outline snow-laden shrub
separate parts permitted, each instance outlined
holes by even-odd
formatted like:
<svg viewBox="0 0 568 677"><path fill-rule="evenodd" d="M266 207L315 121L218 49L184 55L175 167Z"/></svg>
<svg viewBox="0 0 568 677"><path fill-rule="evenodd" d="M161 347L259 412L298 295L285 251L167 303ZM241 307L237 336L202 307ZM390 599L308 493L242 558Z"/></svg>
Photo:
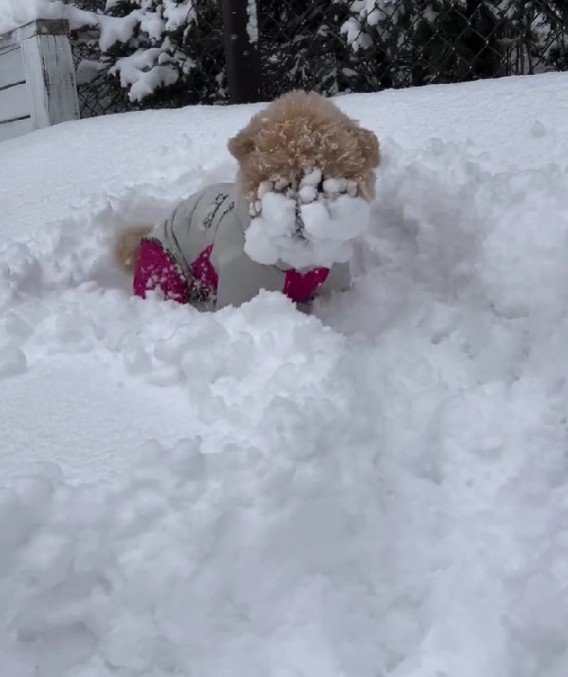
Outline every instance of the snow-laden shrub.
<svg viewBox="0 0 568 677"><path fill-rule="evenodd" d="M189 73L196 63L179 48L184 36L196 19L196 13L191 0L107 0L106 7L107 14L97 16L100 29L100 47L103 53L117 56L115 63L109 70L110 75L118 75L122 87L127 90L130 101L140 101L162 87L172 86Z"/></svg>
<svg viewBox="0 0 568 677"><path fill-rule="evenodd" d="M107 0L103 7L94 11L85 11L76 6L84 3L79 1L70 3L66 10L73 28L95 27L98 31L101 70L118 79L133 107L172 106L225 98L222 24L218 4L213 0Z"/></svg>

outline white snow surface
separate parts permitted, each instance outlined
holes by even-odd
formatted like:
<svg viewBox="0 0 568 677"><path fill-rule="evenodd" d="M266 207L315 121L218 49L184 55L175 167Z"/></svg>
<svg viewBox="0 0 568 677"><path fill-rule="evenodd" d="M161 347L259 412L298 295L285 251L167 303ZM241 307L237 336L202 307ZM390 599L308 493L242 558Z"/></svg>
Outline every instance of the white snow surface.
<svg viewBox="0 0 568 677"><path fill-rule="evenodd" d="M564 677L568 672L568 380L568 75L551 75L338 98L340 106L378 134L384 148L369 230L354 255L354 289L316 304L313 316L300 313L280 294L263 293L245 306L207 314L171 303L131 298L128 279L113 264L112 245L119 229L163 217L179 199L209 183L232 178L235 167L224 145L258 107L201 108L128 114L64 124L0 144L0 672L15 677L379 677Z"/></svg>
<svg viewBox="0 0 568 677"><path fill-rule="evenodd" d="M42 19L61 18L63 10L62 3L52 0L0 0L0 33L11 30L28 22L38 19Z"/></svg>

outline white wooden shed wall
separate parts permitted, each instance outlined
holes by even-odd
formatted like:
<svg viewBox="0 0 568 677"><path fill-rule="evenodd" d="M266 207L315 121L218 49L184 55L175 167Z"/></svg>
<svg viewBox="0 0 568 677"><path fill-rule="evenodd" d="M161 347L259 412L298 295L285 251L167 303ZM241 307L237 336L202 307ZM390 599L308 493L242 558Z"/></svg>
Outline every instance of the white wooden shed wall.
<svg viewBox="0 0 568 677"><path fill-rule="evenodd" d="M79 118L79 111L71 50L68 34L68 25L66 21L52 20L37 20L8 33L0 35L0 142L36 129Z"/></svg>

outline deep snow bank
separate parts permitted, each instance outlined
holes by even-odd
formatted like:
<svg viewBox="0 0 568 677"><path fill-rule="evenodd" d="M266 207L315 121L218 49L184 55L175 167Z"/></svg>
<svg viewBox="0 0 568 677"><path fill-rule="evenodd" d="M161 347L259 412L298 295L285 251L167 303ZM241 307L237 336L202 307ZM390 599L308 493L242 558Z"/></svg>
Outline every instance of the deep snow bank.
<svg viewBox="0 0 568 677"><path fill-rule="evenodd" d="M360 274L353 291L317 304L316 317L301 315L280 295L264 294L242 308L207 314L169 304L133 299L109 252L115 229L164 212L195 183L228 178L233 167L220 149L251 111L225 108L206 120L205 109L164 112L116 117L63 126L0 145L0 157L12 159L12 174L2 173L4 247L0 256L1 490L0 499L0 643L7 674L70 677L125 675L396 677L561 677L567 673L568 460L567 456L568 230L566 76L557 75L342 99L342 104L384 139L384 157L370 231L354 262ZM208 137L188 136L186 144L166 138L168 129L210 130ZM87 141L96 132L102 151L88 164ZM64 163L61 148L75 139L76 153ZM38 160L49 156L57 171L46 171ZM33 230L54 216L58 223Z"/></svg>

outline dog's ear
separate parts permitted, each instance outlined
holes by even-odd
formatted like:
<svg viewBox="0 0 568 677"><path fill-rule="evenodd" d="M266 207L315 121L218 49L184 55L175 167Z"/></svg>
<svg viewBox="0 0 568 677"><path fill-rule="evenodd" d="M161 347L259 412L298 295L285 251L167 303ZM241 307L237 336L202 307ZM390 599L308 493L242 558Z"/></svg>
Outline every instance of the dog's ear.
<svg viewBox="0 0 568 677"><path fill-rule="evenodd" d="M246 127L235 136L228 141L228 149L235 159L240 162L254 149L254 142L250 131Z"/></svg>
<svg viewBox="0 0 568 677"><path fill-rule="evenodd" d="M357 135L361 151L366 162L369 168L373 168L378 166L380 159L380 155L379 142L376 136L372 131L359 127L357 129Z"/></svg>

